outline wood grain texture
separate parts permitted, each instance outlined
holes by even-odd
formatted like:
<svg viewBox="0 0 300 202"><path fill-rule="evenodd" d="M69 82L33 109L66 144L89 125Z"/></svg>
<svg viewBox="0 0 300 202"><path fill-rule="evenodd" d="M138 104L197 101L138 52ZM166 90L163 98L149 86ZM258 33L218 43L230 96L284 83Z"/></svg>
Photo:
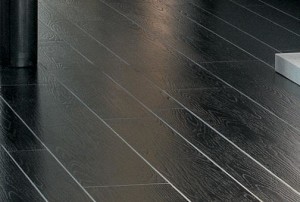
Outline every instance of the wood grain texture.
<svg viewBox="0 0 300 202"><path fill-rule="evenodd" d="M177 46L179 50L188 51L193 55L195 60L200 61L247 60L252 59L247 55L222 39L200 27L196 26L185 18L178 15L174 17L165 12L165 9L155 8L153 10L153 6L149 5L144 6L141 2L130 2L113 4L113 2L109 2L110 5L115 6L119 6L118 9L127 16L137 22L142 28L141 32L147 31L151 39L160 39L160 41L169 41L172 46ZM86 9L87 13L91 12L92 13L99 7L105 7L109 10L98 15L101 15L110 12L110 14L105 16L105 20L110 19L115 16L118 16L118 21L126 21L131 24L130 27L136 27L136 24L134 24L124 17L98 1L91 0L92 6ZM57 3L57 1L51 1L50 4L58 9L62 7L65 8L69 6L71 10L80 9L61 3ZM74 19L71 15L66 15L67 18ZM99 27L106 21L100 21L103 23L98 23ZM178 42L178 39L182 39L181 43ZM192 34L197 35L198 38L194 37ZM146 12L145 8L146 8L150 11ZM104 38L107 34L102 34ZM187 46L193 48L184 48ZM155 60L161 59L159 57ZM125 33L124 36L128 36ZM101 32L106 33L107 31Z"/></svg>
<svg viewBox="0 0 300 202"><path fill-rule="evenodd" d="M242 5L249 7L253 7L264 6L264 3L260 2L262 1L256 0L235 0L233 1L237 2Z"/></svg>
<svg viewBox="0 0 300 202"><path fill-rule="evenodd" d="M62 81L69 85L76 91L81 91L81 94L92 91L99 92L107 92L100 88L105 88L106 84L102 85L100 79L98 82L97 74L104 80L102 73L102 69L88 63L81 55L77 53L68 45L64 43L59 43L57 44L47 44L40 47L40 61L50 72L54 74ZM105 72L134 93L139 98L143 98L144 102L153 110L172 108L179 108L179 105L175 103L172 99L166 96L142 75L132 68L121 66L113 66L104 70ZM85 80L86 87L81 86L80 81ZM79 88L72 87L73 81L75 85L80 85ZM95 104L96 100L90 97L90 101ZM118 108L122 107L126 103L120 103L120 106L116 105ZM106 118L112 117L113 116L108 114ZM111 82L106 79L106 83L111 83ZM89 88L90 85L90 89L86 90L81 88ZM87 97L83 95L83 99L87 99ZM128 109L129 110L133 110L132 113L138 110ZM122 99L129 96L124 95ZM105 110L102 106L100 109ZM93 80L95 82L88 82ZM112 89L110 89L111 93Z"/></svg>
<svg viewBox="0 0 300 202"><path fill-rule="evenodd" d="M54 85L5 87L2 93L11 93L12 95L5 96L7 101L22 118L33 130L37 136L41 139L54 154L76 178L84 186L114 185L133 184L144 184L156 182L165 182L150 167L127 146L89 110L85 107L69 92L58 84ZM34 87L39 89L35 99L30 96L26 98L25 95L13 95L14 92L18 92L18 89L27 87L26 92L35 91Z"/></svg>
<svg viewBox="0 0 300 202"><path fill-rule="evenodd" d="M48 70L53 74L65 85L73 92L95 112L105 119L118 118L125 118L142 117L147 116L148 113L129 96L119 87L103 74L102 69L100 69L87 63L82 56L74 52L70 47L65 44L60 44L56 46L54 45L43 47L45 57L40 58L40 62L46 65ZM73 62L71 62L72 58L78 58ZM167 98L161 98L168 102ZM48 62L49 58L53 62ZM109 69L117 68L115 66ZM76 63L75 67L72 63Z"/></svg>
<svg viewBox="0 0 300 202"><path fill-rule="evenodd" d="M133 66L134 66L137 71L147 72L146 76L152 80L158 85L163 88L180 89L184 88L217 87L222 86L221 82L216 79L204 71L200 69L194 64L185 58L156 42L149 39L149 35L144 33L139 27L133 25L119 16L112 12L110 13L107 12L102 14L106 21L86 21L76 22L95 38L103 43L110 48L114 50ZM109 37L103 34L104 32L113 33ZM140 46L135 46L135 40L140 42ZM139 56L143 60L136 60L135 54ZM109 72L113 67L104 69ZM50 1L56 5L54 1ZM142 50L147 48L147 50L143 51ZM69 16L70 19L73 16Z"/></svg>
<svg viewBox="0 0 300 202"><path fill-rule="evenodd" d="M44 202L44 200L38 192L29 181L21 171L14 163L9 156L3 149L1 146L0 151L0 180L1 184L0 189L0 197L1 201L17 202L21 201Z"/></svg>
<svg viewBox="0 0 300 202"><path fill-rule="evenodd" d="M189 1L193 3L190 3L183 1L178 1L182 3L169 3L168 8L169 9L174 12L181 13L193 22L205 27L229 41L240 48L242 50L244 50L255 57L265 62L270 65L274 65L274 55L280 51L274 47L273 47L250 32L245 31L243 28L236 25L229 20L218 14L219 10L223 11L223 4L227 5L226 2L218 1L214 2L210 1Z"/></svg>
<svg viewBox="0 0 300 202"><path fill-rule="evenodd" d="M126 89L138 99L142 101L147 107L153 111L157 111L163 109L177 108L181 108L181 106L173 100L173 99L162 92L150 81L142 74L134 69L132 68L127 67L123 68L112 68L108 70L105 70L105 73L111 78L119 84Z"/></svg>
<svg viewBox="0 0 300 202"><path fill-rule="evenodd" d="M277 10L262 3L258 0L254 0L253 3L259 3L262 5L258 6L253 6L246 4L243 2L236 0L232 1L243 7L245 7L249 10L262 17L268 19L268 20L277 24L299 35L300 35L300 28L299 24L300 24L299 20L292 18L289 16Z"/></svg>
<svg viewBox="0 0 300 202"><path fill-rule="evenodd" d="M266 4L271 6L284 12L285 13L287 13L291 18L295 18L299 20L300 19L299 8L300 10L300 5L299 1L293 0L288 1L274 0L261 0L261 2L266 3Z"/></svg>
<svg viewBox="0 0 300 202"><path fill-rule="evenodd" d="M93 195L98 199L124 200L141 199L149 195L156 200L167 200L176 201L178 195L172 188L140 189L116 189L115 186L134 184L165 183L163 179L131 150L90 111L55 79L49 79L48 75L53 74L65 85L74 91L78 97L102 118L106 118L115 129L156 168L190 198L194 201L256 201L253 196L163 123L153 118L131 119L149 114L136 101L104 75L103 70L152 110L172 109L164 112L164 119L198 147L204 150L228 172L255 194L264 200L297 201L298 199L293 192L235 148L200 122L196 117L183 113L182 107L171 98L154 86L156 85L169 92L189 108L264 165L299 191L299 133L233 90L224 88L224 84L214 77L208 74L179 53L179 51L197 62L208 63L212 62L253 60L250 56L206 29L212 29L224 37L231 37L242 45L243 34L236 32L232 37L229 33L234 30L210 14L202 12L193 5L179 0L166 2L111 0L106 2L131 18L126 18L107 6L102 0L72 1L42 0L39 4L40 33L39 62L38 70L47 74L5 72L1 74L1 94L81 184L92 189L90 186L110 186L106 189L93 188ZM66 193L74 186L48 155L42 152L15 152L19 150L38 149L38 147L18 122L12 124L10 112L5 109L6 118L1 126L4 132L24 131L23 139L9 141L4 138L5 146L11 150L26 171L51 199L67 199L74 197L80 201L85 201L79 192L68 197ZM237 86L246 89L247 83L263 85L258 98L259 102L279 112L291 102L295 108L298 104L297 94L283 88L275 88L273 83L269 85L269 76L262 82L260 77L250 80L251 71L237 73L241 78L234 77L224 71L220 71L225 78L235 78ZM265 60L270 58L262 53L270 52L249 39L245 46ZM290 96L285 100L280 99L273 102L260 98L265 93L272 97L271 93ZM201 20L202 27L189 20L180 11L184 10ZM282 113L288 118L297 117L296 111L290 115ZM55 193L55 186L62 186L59 190L61 194ZM245 75L249 75L245 81L237 82ZM55 179L55 175L60 176L62 183ZM228 14L229 21L234 14ZM256 5L246 0L246 4ZM249 91L255 97L255 91Z"/></svg>
<svg viewBox="0 0 300 202"><path fill-rule="evenodd" d="M83 56L78 53L76 49L73 49L70 45L65 42L55 42L57 43L53 43L41 44L39 46L39 61L42 67L46 68L47 72L53 73L57 72L61 69L88 69L93 68L93 65L88 62ZM102 68L98 66L98 67L101 71Z"/></svg>
<svg viewBox="0 0 300 202"><path fill-rule="evenodd" d="M25 172L49 201L73 201L77 202L88 201L92 201L84 192L79 186L58 163L50 154L48 151L24 151L22 152L13 152L12 155Z"/></svg>
<svg viewBox="0 0 300 202"><path fill-rule="evenodd" d="M84 186L107 186L133 184L143 184L159 182L165 182L158 175L118 138L117 136L97 120L93 120L94 115L86 115L83 109L79 112L75 112L72 110L75 115L80 116L80 119L72 121L72 123L65 123L65 125L45 127L37 132L37 134L43 135L43 140L54 153L64 164L67 168L79 181Z"/></svg>
<svg viewBox="0 0 300 202"><path fill-rule="evenodd" d="M146 37L141 38L140 36L144 36L137 32L133 29L126 29L129 25L123 22L122 18L120 18L120 22L114 19L109 17L109 14L106 18L108 23L100 20L92 21L83 21L78 24L88 31L93 37L100 41L102 41L111 48L115 50L124 57L131 63L134 63L133 55L137 55L139 49L131 45L131 41L133 41L134 37L142 39L142 43L150 44L149 47L151 54L144 56L140 52L141 58L145 58L145 61L149 61L150 65L148 66L153 66L152 60L150 56L153 54L152 49L156 50L154 49L160 46L154 46L145 39ZM125 36L126 40L117 40L122 37L117 34L113 35L115 40L109 40L104 36L100 34L105 31L109 31L112 33L126 33ZM160 76L169 75L164 73L158 72L156 77L152 77L152 80L155 81L154 79ZM118 48L118 44L122 44L122 47L129 47L128 51L126 51L121 48ZM148 73L156 72L152 70L145 70L147 73L147 75L151 75ZM164 85L159 85L163 88L168 88L168 85L162 86ZM166 67L167 66L172 66L173 63L167 63ZM206 86L197 85L200 87L211 87L210 85ZM170 81L177 81L171 77ZM122 32L115 29L117 26ZM168 56L172 54L169 53L164 55ZM159 61L159 63L163 63L165 61ZM161 80L157 79L159 80L154 83L157 83ZM171 88L172 89L172 85L169 85ZM179 83L178 81L173 83ZM188 84L186 87L190 87ZM70 15L68 18L71 19ZM203 78L206 79L205 75ZM196 85L191 87L198 86ZM160 48L159 50L164 48ZM173 72L177 72L176 70ZM204 84L203 80L201 80ZM164 51L161 52L164 53ZM56 4L51 4L54 5ZM171 72L171 67L170 70ZM192 75L194 74L189 74Z"/></svg>
<svg viewBox="0 0 300 202"><path fill-rule="evenodd" d="M235 4L229 0L218 0L213 3L215 6L209 9L212 13L223 19L231 24L248 33L260 40L279 50L281 50L289 48L296 49L300 47L300 41L298 36L278 26L273 23L266 20L254 14L246 9ZM207 2L209 2L208 0L204 0L201 2L194 1L194 3L201 6ZM197 17L193 18L197 20ZM253 29L254 26L257 29Z"/></svg>
<svg viewBox="0 0 300 202"><path fill-rule="evenodd" d="M204 43L199 44L195 43L191 44L187 44L187 46L179 46L178 44L186 43L185 38L189 39L200 40L199 33L206 33L202 29L196 30L199 27L193 22L185 19L184 25L173 31L173 25L175 20L183 18L184 15L187 15L202 26L223 37L241 48L266 62L272 66L274 63L274 54L276 51L255 39L248 36L239 30L231 26L209 13L199 9L185 1L177 1L157 2L151 1L153 2L145 2L139 4L140 6L126 2L126 7L131 7L126 10L131 10L145 7L153 12L147 12L147 15L134 16L127 12L125 14L138 22L146 29L151 32L155 32L158 37L164 36L166 31L165 27L169 28L166 30L172 30L169 34L173 35L162 39L163 42L166 42L174 47L178 50L194 60L200 62L196 59L197 55L201 55L201 51L198 51L198 54L194 55L192 51L193 47L198 45L199 47L207 45L208 49L213 46L211 44L207 44L209 40ZM219 9L218 2L205 2L201 1L205 8L212 9L215 7ZM120 1L112 1L116 4L110 4L121 11L124 10ZM173 37L178 30L187 30L184 36ZM159 18L156 16L161 16L154 24L153 20ZM218 40L212 40L219 44ZM174 38L173 42L169 41ZM242 52L241 49L237 50ZM164 5L168 3L168 6ZM228 60L228 56L225 60ZM247 38L247 40L243 39Z"/></svg>
<svg viewBox="0 0 300 202"><path fill-rule="evenodd" d="M62 124L66 120L73 120L65 112L71 108L75 108L80 106L78 104L74 103L74 99L71 95L67 94L65 89L57 84L53 83L53 85L34 85L12 86L6 86L1 89L1 95L9 104L22 118L26 118L26 123L33 129L38 129L41 127L51 125L58 125Z"/></svg>
<svg viewBox="0 0 300 202"><path fill-rule="evenodd" d="M160 15L160 13L164 13L163 17L157 22L150 24L151 28L148 31L152 32L162 27L164 28L174 24L171 19L167 21L170 23L165 23L168 16L174 16L179 19L181 14L185 15L189 18L216 33L272 66L274 65L274 54L289 47L289 48L299 46L293 41L299 41L298 36L278 26L271 22L267 21L262 18L239 6L227 1L216 1L218 2L206 1L190 1L194 3L194 6L185 1L151 2L146 2L135 4L126 3L118 1L108 2L109 4L123 12L124 6L129 11L123 13L136 21L147 30L147 29L147 25ZM137 17L130 13L130 11L139 9L143 12L144 8L150 9L153 12L147 12L147 15L141 14ZM188 47L178 47L177 49L197 61L194 56L192 57L191 51L186 51L194 45L188 45ZM165 29L161 29L156 35L159 37L166 33ZM263 32L265 26L270 28L265 30L274 30L266 34L259 32ZM246 17L241 18L245 20L236 20L242 13L246 13ZM248 18L256 19L250 22L245 22ZM258 32L252 27L262 27ZM148 14L154 13L157 14L147 18ZM179 41L183 37L177 37L175 41ZM146 18L145 22L140 22L140 20ZM225 15L231 15L234 17L229 18ZM231 12L231 10L236 10L239 12ZM194 32L193 37L198 36ZM162 41L168 41L168 37ZM255 22L255 26L250 24ZM170 6L165 6L164 4L168 4ZM274 35L270 33L279 33ZM193 32L190 32L187 36Z"/></svg>
<svg viewBox="0 0 300 202"><path fill-rule="evenodd" d="M300 188L299 183L299 160L299 149L300 139L299 132L278 120L278 119L262 109L232 89L206 89L202 90L191 90L172 92L173 96L204 120L224 135L230 140L281 178L291 185L295 189L299 191Z"/></svg>
<svg viewBox="0 0 300 202"><path fill-rule="evenodd" d="M209 75L208 75L196 66L188 63L185 65L184 60L176 60L177 65L173 65L173 63L167 62L165 63L164 68L157 67L159 65L148 63L145 64L152 64L148 66L155 67L146 74L148 78L158 85L163 89L174 88L191 88L195 87L202 88L214 86L218 86L218 80L213 81L214 85L206 85L210 82L202 82L206 80L212 80ZM128 29L130 23L123 23L124 19L119 21L123 22L121 23L115 20L117 13L109 15L106 13L107 17L103 14L102 18L108 19L101 23L97 23L97 21L81 22L80 26L82 26L90 33L96 38L102 41L110 47L118 50L118 43L114 41L123 41L121 36L116 35L115 40L109 40L101 35L105 30L114 33L122 33L122 35L129 32L132 34L126 34L126 38L128 38L127 43L120 46L119 47L127 47L126 51L122 49L117 53L120 54L128 60L133 63L137 63L132 58L132 56L138 54L145 59L144 55L139 54L137 48L132 48L132 42L134 38L141 38L141 35L142 34L133 34L135 30ZM119 32L114 28L117 27L123 31ZM296 123L298 119L290 118ZM146 41L147 37L142 37L144 39L140 41ZM164 64L161 60L158 64ZM182 68L183 65L190 68ZM145 60L153 61L151 58ZM148 71L146 68L141 71ZM272 55L272 63L273 61L273 53ZM133 49L133 52L128 51ZM274 75L274 72L269 72ZM264 98L264 95L259 97ZM152 8L150 3L149 7ZM144 45L148 47L150 45ZM154 50L156 48L150 48ZM273 102L270 99L269 102ZM197 13L202 13L200 12L194 12ZM159 54L160 56L163 54Z"/></svg>
<svg viewBox="0 0 300 202"><path fill-rule="evenodd" d="M229 173L261 199L264 201L299 201L300 196L293 191L284 184L269 173L229 143L206 125L185 109L172 109L168 110L162 110L158 115L162 118L173 128L181 134L194 145L205 153L219 165Z"/></svg>
<svg viewBox="0 0 300 202"><path fill-rule="evenodd" d="M61 41L63 40L59 38L55 33L56 32L54 32L44 24L43 23L39 21L38 24L38 40L39 44L50 42L56 42Z"/></svg>
<svg viewBox="0 0 300 202"><path fill-rule="evenodd" d="M146 116L147 112L140 106L137 106L136 102L124 92L115 84L103 75L101 71L100 72L95 69L88 70L84 69L71 69L57 72L59 79L73 91L96 112L104 118L125 118ZM56 97L58 96L62 96L65 105L71 105L74 101L71 95L57 83L51 83L53 84L34 87L30 86L12 88L3 88L3 95L14 104L18 105L19 108L22 109L22 104L25 108L27 101L36 102L37 105L43 109L46 107L52 107ZM59 119L55 118L55 113L59 113L60 108L52 110L53 114L50 113L40 114L42 120L45 118L44 124L55 125L55 123L59 123ZM57 96L53 96L54 93L58 93ZM63 108L64 106L59 105Z"/></svg>
<svg viewBox="0 0 300 202"><path fill-rule="evenodd" d="M62 39L70 45L75 49L80 51L82 55L84 55L89 62L97 64L100 67L109 67L113 65L127 65L117 60L113 53L109 52L106 47L105 47L100 43L88 36L85 32L75 25L62 16L53 9L43 2L41 1L39 4L39 19L53 31Z"/></svg>
<svg viewBox="0 0 300 202"><path fill-rule="evenodd" d="M167 185L147 185L135 186L113 187L104 187L86 188L97 201L116 202L128 202L137 201L150 202L155 201L176 202L180 202L187 201L183 197L178 194L170 185L166 184Z"/></svg>
<svg viewBox="0 0 300 202"><path fill-rule="evenodd" d="M259 62L246 62L244 63L227 63L201 64L207 69L224 80L262 105L293 126L300 130L300 95L299 86L279 75L274 70Z"/></svg>
<svg viewBox="0 0 300 202"><path fill-rule="evenodd" d="M209 87L213 86L218 87L222 86L221 82L211 76L202 70L198 68L190 61L180 55L156 42L149 40L148 34L144 34L140 28L136 26L136 29L129 29L130 23L128 22L121 23L122 21L111 22L108 14L107 18L108 24L95 21L90 21L80 22L80 25L84 27L84 29L97 39L103 41L108 47L112 47L120 56L126 60L137 70L141 72L145 72L147 77L155 81L156 84L163 88L172 89L177 89L199 87ZM110 40L102 37L102 30L110 31L114 35L114 40ZM134 46L134 40L138 40L140 42L139 46ZM143 60L136 60L135 55L138 55ZM147 50L141 52L141 50L147 48ZM117 27L120 30L116 30ZM126 41L124 39L126 35Z"/></svg>
<svg viewBox="0 0 300 202"><path fill-rule="evenodd" d="M245 200L254 200L254 198L241 187L220 170L196 150L189 145L184 140L163 124L157 120L153 119L142 119L132 120L114 120L108 122L115 130L133 146L153 165L189 198L193 201L198 201L205 200L210 201L217 200L224 201L233 199L238 201Z"/></svg>
<svg viewBox="0 0 300 202"><path fill-rule="evenodd" d="M40 149L43 149L43 146L41 144L33 135L28 129L19 119L7 105L1 102L0 111L0 115L1 119L0 124L0 144L4 146L8 151L30 150Z"/></svg>
<svg viewBox="0 0 300 202"><path fill-rule="evenodd" d="M126 118L143 117L148 116L148 112L141 106L131 97L127 94L118 86L114 83L101 72L93 69L88 71L84 70L77 70L71 69L67 71L57 73L59 79L63 83L97 114L106 119L119 118Z"/></svg>

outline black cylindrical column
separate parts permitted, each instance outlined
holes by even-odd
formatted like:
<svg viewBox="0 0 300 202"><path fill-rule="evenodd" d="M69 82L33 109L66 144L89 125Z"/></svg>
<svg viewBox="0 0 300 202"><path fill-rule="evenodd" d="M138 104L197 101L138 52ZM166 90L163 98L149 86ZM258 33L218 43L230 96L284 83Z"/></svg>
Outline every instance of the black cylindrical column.
<svg viewBox="0 0 300 202"><path fill-rule="evenodd" d="M0 66L7 66L9 62L9 0L0 0Z"/></svg>
<svg viewBox="0 0 300 202"><path fill-rule="evenodd" d="M35 67L37 62L37 0L0 0L1 2L1 21L1 37L3 34L4 37L1 41L2 66L17 67Z"/></svg>

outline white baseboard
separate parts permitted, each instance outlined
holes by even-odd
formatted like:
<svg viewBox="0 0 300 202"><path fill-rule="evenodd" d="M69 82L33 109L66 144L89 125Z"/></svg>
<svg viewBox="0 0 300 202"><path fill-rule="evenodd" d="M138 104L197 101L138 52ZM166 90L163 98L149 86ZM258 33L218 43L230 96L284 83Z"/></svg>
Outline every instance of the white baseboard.
<svg viewBox="0 0 300 202"><path fill-rule="evenodd" d="M278 73L283 75L283 76L300 85L300 53L280 53L275 55L275 69Z"/></svg>

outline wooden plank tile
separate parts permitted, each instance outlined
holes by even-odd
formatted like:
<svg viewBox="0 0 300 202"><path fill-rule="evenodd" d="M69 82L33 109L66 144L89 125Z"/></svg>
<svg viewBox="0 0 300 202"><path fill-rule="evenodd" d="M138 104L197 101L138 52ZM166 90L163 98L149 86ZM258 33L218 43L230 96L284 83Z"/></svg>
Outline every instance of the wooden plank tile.
<svg viewBox="0 0 300 202"><path fill-rule="evenodd" d="M90 71L83 70L79 70L69 69L68 71L60 72L57 75L60 81L65 85L74 93L86 104L95 112L103 118L107 119L118 118L126 118L143 117L148 116L148 112L144 109L131 97L125 93L125 92L102 73L95 69L89 70Z"/></svg>
<svg viewBox="0 0 300 202"><path fill-rule="evenodd" d="M201 64L207 69L227 82L271 111L295 127L300 129L300 113L299 109L300 103L300 93L299 86L276 73L275 70L259 62L247 62L243 63L227 63Z"/></svg>
<svg viewBox="0 0 300 202"><path fill-rule="evenodd" d="M106 74L116 82L126 89L132 94L139 100L142 100L143 104L144 104L150 109L154 111L164 109L177 108L181 108L181 106L175 102L172 98L166 95L162 92L151 82L142 74L132 68L127 67L123 68L112 68L108 70L105 70L105 74Z"/></svg>
<svg viewBox="0 0 300 202"><path fill-rule="evenodd" d="M55 33L56 32L54 32L44 24L43 23L39 21L38 24L38 40L41 45L41 43L52 42L60 41L63 40L59 38Z"/></svg>
<svg viewBox="0 0 300 202"><path fill-rule="evenodd" d="M186 201L183 197L178 194L170 185L166 184L167 185L153 185L135 186L131 186L109 187L101 187L89 188L87 189L94 197L97 201L118 202L123 202L142 201L146 202L159 201L173 202Z"/></svg>
<svg viewBox="0 0 300 202"><path fill-rule="evenodd" d="M273 176L255 162L245 155L210 128L185 109L172 109L168 110L162 110L158 115L185 138L195 146L206 154L219 165L236 179L250 190L261 199L264 201L295 201L299 200L300 196L274 176Z"/></svg>
<svg viewBox="0 0 300 202"><path fill-rule="evenodd" d="M183 90L172 93L177 99L196 114L229 139L233 143L246 152L279 177L288 183L295 189L299 191L300 188L299 183L300 171L298 166L300 161L299 156L299 149L300 139L299 132L289 126L267 112L263 110L258 106L232 89L207 89L203 90Z"/></svg>
<svg viewBox="0 0 300 202"><path fill-rule="evenodd" d="M28 151L26 152L13 152L12 155L24 171L30 178L49 201L92 201L88 196L79 186L68 174L50 154L48 151Z"/></svg>
<svg viewBox="0 0 300 202"><path fill-rule="evenodd" d="M293 1L289 1L271 0L261 0L261 2L266 4L267 5L275 8L280 10L280 11L285 13L292 18L297 19L299 20L300 18L299 10L300 6L299 1L291 0Z"/></svg>
<svg viewBox="0 0 300 202"><path fill-rule="evenodd" d="M232 23L227 19L222 17L218 12L221 11L224 6L222 5L227 3L222 1L214 2L208 1L194 2L194 4L189 3L185 1L179 1L183 3L170 4L170 12L174 13L181 13L193 22L205 27L209 29L213 32L221 36L243 50L254 56L255 59L259 59L272 66L274 65L274 54L280 52L277 48L272 46L255 35L246 31L242 28ZM208 23L208 21L211 22L213 23Z"/></svg>
<svg viewBox="0 0 300 202"><path fill-rule="evenodd" d="M120 20L113 15L113 18L108 15L102 18L106 17L106 21L88 21L78 22L85 30L98 40L103 42L109 47L117 51L117 54L124 58L138 70L149 72L148 76L154 80L160 86L168 88L190 88L197 87L195 88L215 86L219 87L222 85L219 81L200 69L190 61L158 44L149 40L146 35L135 30L129 28L132 24L123 20L119 15ZM138 38L140 38L140 42L144 44L143 47L147 47L147 51L141 51L141 46L135 46L133 42ZM102 33L104 32L114 33L108 37ZM140 56L141 60L136 60L135 54ZM108 72L113 68L107 68ZM137 26L136 29L140 29ZM188 68L182 68L183 66ZM189 79L185 78L189 77Z"/></svg>
<svg viewBox="0 0 300 202"><path fill-rule="evenodd" d="M244 4L242 4L238 1L234 1L234 2L243 7L245 7L256 14L265 18L271 22L275 23L291 32L293 32L297 35L299 36L300 34L299 20L292 18L289 16L273 8L263 4L263 6L250 6L250 7ZM284 52L286 50L294 50L289 48L290 49L285 49L281 50ZM257 0L253 2L261 2Z"/></svg>
<svg viewBox="0 0 300 202"><path fill-rule="evenodd" d="M196 5L203 7L224 20L255 37L260 40L268 44L278 50L283 50L289 48L295 49L300 47L300 41L298 36L278 26L273 23L266 20L244 8L239 6L228 0L220 0L214 3L216 5L210 4L211 8L204 6L210 1L204 1L201 3L194 1ZM188 15L192 16L197 21L201 21L201 16L199 19L196 12L188 12Z"/></svg>
<svg viewBox="0 0 300 202"><path fill-rule="evenodd" d="M43 202L45 201L39 193L25 176L12 160L7 153L6 154L4 150L1 146L0 151L0 179L1 183L0 190L0 197L1 201L26 201L39 202Z"/></svg>
<svg viewBox="0 0 300 202"><path fill-rule="evenodd" d="M62 69L88 69L92 67L92 64L91 64L81 55L69 45L65 42L54 42L56 43L51 43L43 44L39 45L39 61L49 72L54 73L59 70Z"/></svg>
<svg viewBox="0 0 300 202"><path fill-rule="evenodd" d="M107 92L102 88L106 88L110 82L110 86L115 86L107 79L103 78L102 69L88 63L82 56L71 49L71 47L64 43L58 43L56 44L46 45L41 48L44 56L40 58L40 62L47 67L47 70L54 74L63 82L73 89L79 94L90 94L90 98L89 101L94 103L94 105L100 102L93 98L92 92L99 96L99 92ZM143 98L147 105L149 107L154 110L158 109L175 108L180 107L171 99L164 95L149 81L147 81L145 77L138 72L131 68L117 66L113 66L104 70L107 74L111 76L120 83L130 89L138 98ZM126 95L121 95L122 99L129 97ZM81 99L87 99L89 98L85 95ZM125 103L120 103L119 107L124 106ZM97 79L99 75L103 79ZM105 110L102 106L100 109ZM109 89L112 93L112 88ZM135 109L131 112L137 111ZM107 115L108 117L112 115Z"/></svg>
<svg viewBox="0 0 300 202"><path fill-rule="evenodd" d="M29 150L44 149L42 145L33 135L28 129L19 119L8 106L1 101L0 114L1 121L0 128L0 144L4 146L8 151Z"/></svg>
<svg viewBox="0 0 300 202"><path fill-rule="evenodd" d="M142 119L132 120L114 120L108 122L125 140L134 147L152 164L176 186L180 190L189 198L193 201L209 200L226 200L230 198L237 200L254 200L253 196L252 196L223 172L202 155L188 144L180 137L162 123L154 119Z"/></svg>
<svg viewBox="0 0 300 202"><path fill-rule="evenodd" d="M153 170L125 144L90 111L69 92L58 84L42 86L28 86L6 87L3 89L2 94L7 93L13 93L27 90L29 96L23 95L10 95L5 96L7 101L37 135L57 157L74 176L85 186L111 185L143 183L164 182L158 174ZM36 92L36 97L32 97L33 92Z"/></svg>
<svg viewBox="0 0 300 202"><path fill-rule="evenodd" d="M157 25L156 29L151 28L150 37L147 37L154 41L157 37L164 41L173 41L168 44L174 45L178 44L176 38L182 38L186 43L180 43L179 46L183 47L189 46L194 47L189 49L184 48L184 51L188 51L194 56L195 60L199 61L238 60L247 60L252 59L248 55L234 47L222 39L217 37L213 34L208 32L202 28L195 26L186 19L177 15L176 18L170 16L162 10L161 13L154 9L151 16L150 11L146 16L142 9L140 3L134 4L134 2L125 2L127 4L117 3L119 10L134 20L137 20L138 24L142 24L143 29L149 30L148 29L147 25ZM110 11L110 15L105 15L109 12L100 13L104 15L106 20L114 18L119 15L118 20L122 22L127 20L127 21L133 29L138 29L136 25L124 18L123 16L118 14L107 6L107 10ZM57 8L67 8L68 5L54 1L48 2L46 2ZM105 5L99 1L96 3L92 3L93 7L86 8L86 12L91 12L89 11ZM125 33L127 32L118 31L118 32L112 34L119 34L123 33L123 37L131 36ZM151 51L151 47L139 45L139 48L146 48ZM152 63L157 62L158 64L158 60L163 59L163 56L152 61ZM102 34L101 37L113 37L113 35ZM163 31L156 32L160 29L164 27L169 27ZM101 27L105 21L101 21L98 27ZM162 26L161 21L169 24ZM128 47L119 45L117 48ZM191 33L197 35L197 37L191 36ZM65 16L71 19L73 18L69 15ZM138 15L135 19L132 15ZM123 27L116 27L120 30ZM145 31L141 30L139 32L143 33ZM148 9L152 10L151 5ZM114 50L115 46L110 48ZM141 49L139 53L143 53ZM136 8L131 6L136 5ZM107 31L103 32L100 33L107 33ZM141 22L136 19L142 20ZM110 1L110 5L113 5ZM169 32L172 32L171 36ZM115 40L111 40L112 43ZM123 40L128 42L129 40ZM142 44L145 41L141 41ZM179 50L183 50L180 47Z"/></svg>
<svg viewBox="0 0 300 202"><path fill-rule="evenodd" d="M253 7L264 6L264 4L258 0L234 0L234 2L236 2L242 5L249 7Z"/></svg>
<svg viewBox="0 0 300 202"><path fill-rule="evenodd" d="M80 52L91 64L94 63L101 67L109 67L113 65L127 65L118 60L113 53L109 52L106 47L105 47L90 37L82 30L60 15L54 10L46 4L42 2L39 2L39 19L58 35L62 39L70 45L77 50L80 50Z"/></svg>

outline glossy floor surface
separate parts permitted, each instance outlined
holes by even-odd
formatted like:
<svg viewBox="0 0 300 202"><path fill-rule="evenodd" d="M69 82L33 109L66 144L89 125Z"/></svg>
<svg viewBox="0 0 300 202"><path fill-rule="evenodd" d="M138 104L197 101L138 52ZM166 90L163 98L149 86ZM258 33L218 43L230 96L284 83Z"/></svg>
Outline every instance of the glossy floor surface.
<svg viewBox="0 0 300 202"><path fill-rule="evenodd" d="M1 68L0 111L0 201L8 202L23 201L60 201L64 202L107 201L118 202L165 201L300 201L300 87L274 72L274 53L300 51L300 3L295 0L171 0L162 1L152 0L39 0L39 63L37 70Z"/></svg>

